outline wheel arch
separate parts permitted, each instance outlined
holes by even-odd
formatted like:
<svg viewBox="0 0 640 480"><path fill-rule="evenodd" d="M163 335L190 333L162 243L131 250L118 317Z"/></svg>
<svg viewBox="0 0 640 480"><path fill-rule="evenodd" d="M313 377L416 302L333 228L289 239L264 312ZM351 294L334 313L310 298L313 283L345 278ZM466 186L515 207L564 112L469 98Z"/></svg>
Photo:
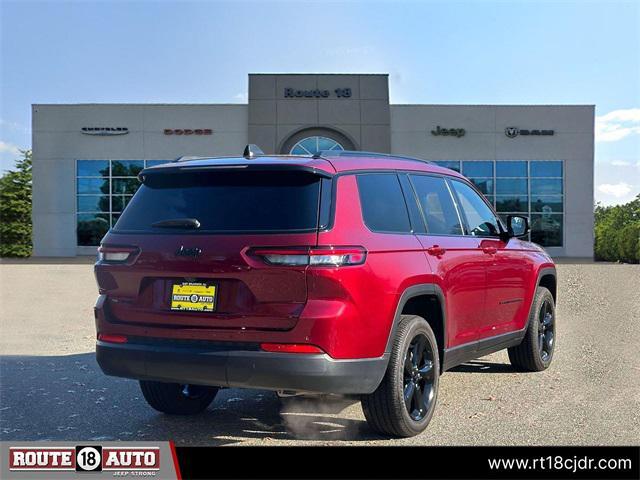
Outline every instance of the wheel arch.
<svg viewBox="0 0 640 480"><path fill-rule="evenodd" d="M523 329L523 333L528 328L532 310L535 299L536 291L539 286L542 286L549 289L553 297L555 304L557 300L557 276L555 267L551 266L543 267L539 269L536 277L536 281L531 298L528 315Z"/></svg>
<svg viewBox="0 0 640 480"><path fill-rule="evenodd" d="M539 273L537 287L542 286L548 289L551 293L556 303L557 299L557 281L556 270L552 268L543 268Z"/></svg>
<svg viewBox="0 0 640 480"><path fill-rule="evenodd" d="M429 324L433 331L437 341L440 364L440 369L442 370L444 358L444 352L447 346L446 313L446 306L444 294L441 288L436 284L418 284L407 288L402 294L397 305L392 325L390 329L385 350L385 354L390 353L393 341L402 315L409 314L418 315L424 318Z"/></svg>

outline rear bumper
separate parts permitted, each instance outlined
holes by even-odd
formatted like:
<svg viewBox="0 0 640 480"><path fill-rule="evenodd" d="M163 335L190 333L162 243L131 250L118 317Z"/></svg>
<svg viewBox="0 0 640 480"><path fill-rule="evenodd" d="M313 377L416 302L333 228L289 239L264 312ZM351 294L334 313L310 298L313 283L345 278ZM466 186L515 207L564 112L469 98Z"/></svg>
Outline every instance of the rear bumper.
<svg viewBox="0 0 640 480"><path fill-rule="evenodd" d="M168 382L208 385L224 387L255 388L273 390L288 390L302 392L351 394L366 394L374 391L384 376L388 362L388 355L378 358L335 360L327 355L279 353L199 346L174 346L137 344L133 343L119 344L97 341L96 354L98 363L105 374L120 377Z"/></svg>

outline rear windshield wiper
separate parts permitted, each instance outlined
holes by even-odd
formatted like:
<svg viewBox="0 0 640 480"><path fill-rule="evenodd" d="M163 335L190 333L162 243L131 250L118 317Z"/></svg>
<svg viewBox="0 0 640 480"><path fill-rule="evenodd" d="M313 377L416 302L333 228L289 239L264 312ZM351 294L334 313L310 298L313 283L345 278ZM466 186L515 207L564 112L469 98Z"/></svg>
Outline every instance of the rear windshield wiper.
<svg viewBox="0 0 640 480"><path fill-rule="evenodd" d="M152 227L163 228L186 228L195 229L199 228L201 224L197 219L193 218L182 218L178 219L169 219L156 222L151 225Z"/></svg>

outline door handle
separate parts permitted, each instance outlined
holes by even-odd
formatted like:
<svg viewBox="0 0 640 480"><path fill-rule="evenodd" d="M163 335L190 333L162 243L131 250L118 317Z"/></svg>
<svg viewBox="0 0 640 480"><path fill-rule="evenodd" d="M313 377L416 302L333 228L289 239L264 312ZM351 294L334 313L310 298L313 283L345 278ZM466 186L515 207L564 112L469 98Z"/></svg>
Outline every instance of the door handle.
<svg viewBox="0 0 640 480"><path fill-rule="evenodd" d="M442 247L438 245L434 245L434 246L427 248L427 252L431 255L435 256L439 256L443 255L446 251L447 250Z"/></svg>
<svg viewBox="0 0 640 480"><path fill-rule="evenodd" d="M489 254L496 254L497 252L497 248L495 247L483 247L482 249L484 253Z"/></svg>

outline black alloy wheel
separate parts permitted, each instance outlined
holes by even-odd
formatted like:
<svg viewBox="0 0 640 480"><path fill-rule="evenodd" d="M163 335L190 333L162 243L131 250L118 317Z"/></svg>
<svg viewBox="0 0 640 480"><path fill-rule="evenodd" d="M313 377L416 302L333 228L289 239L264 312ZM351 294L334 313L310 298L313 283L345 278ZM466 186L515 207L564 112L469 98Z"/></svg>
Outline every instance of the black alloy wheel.
<svg viewBox="0 0 640 480"><path fill-rule="evenodd" d="M430 409L435 395L434 376L434 363L433 358L434 354L425 335L421 333L414 337L405 353L404 366L403 383L404 387L403 391L405 406L412 420L417 421L421 421Z"/></svg>
<svg viewBox="0 0 640 480"><path fill-rule="evenodd" d="M538 286L532 303L527 326L523 339L519 345L508 348L509 359L516 369L526 371L542 371L548 368L552 362L557 341L555 304L555 300L552 294L546 287Z"/></svg>
<svg viewBox="0 0 640 480"><path fill-rule="evenodd" d="M361 397L363 411L368 423L372 429L382 434L400 437L408 437L418 435L426 429L435 411L440 371L440 360L438 350L438 342L431 326L422 316L406 314L402 316L393 334L391 351L386 372L381 382L375 391Z"/></svg>
<svg viewBox="0 0 640 480"><path fill-rule="evenodd" d="M545 299L540 309L538 317L539 322L538 333L538 345L540 356L543 362L547 362L553 353L554 343L555 323L553 306L549 300Z"/></svg>

